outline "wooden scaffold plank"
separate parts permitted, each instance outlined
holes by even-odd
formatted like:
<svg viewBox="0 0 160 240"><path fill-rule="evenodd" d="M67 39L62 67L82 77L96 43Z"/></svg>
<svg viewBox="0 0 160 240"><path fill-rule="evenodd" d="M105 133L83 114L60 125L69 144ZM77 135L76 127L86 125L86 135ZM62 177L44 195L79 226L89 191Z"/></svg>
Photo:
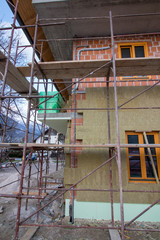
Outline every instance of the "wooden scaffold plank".
<svg viewBox="0 0 160 240"><path fill-rule="evenodd" d="M81 61L65 61L43 62L39 62L40 67L47 77L48 78L60 79L79 78L83 77L89 73L104 65L106 63L108 63L112 60L88 60L84 61L80 60ZM160 75L160 58L134 58L126 59L122 58L124 59L116 59L116 75L119 76L131 76L142 75L140 76L149 75ZM104 77L109 67L109 63L108 65L95 72L91 77ZM30 74L30 66L26 67L19 67L18 69L24 76L28 77ZM36 66L35 67L36 75L38 78L42 78L42 76L40 72Z"/></svg>

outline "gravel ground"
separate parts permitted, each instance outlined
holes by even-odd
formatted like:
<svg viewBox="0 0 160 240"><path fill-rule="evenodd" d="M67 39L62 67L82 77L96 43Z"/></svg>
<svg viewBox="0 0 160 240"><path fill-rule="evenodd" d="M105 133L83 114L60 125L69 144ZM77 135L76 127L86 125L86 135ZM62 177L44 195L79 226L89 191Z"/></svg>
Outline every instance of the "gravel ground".
<svg viewBox="0 0 160 240"><path fill-rule="evenodd" d="M82 229L58 228L40 227L35 234L31 240L53 240L51 239L58 240L110 240L108 230L90 229ZM17 199L0 198L0 240L14 240L16 218L17 212ZM145 232L139 231L125 231L126 240L130 239L131 240L160 240L160 233L156 232L152 232L146 231ZM12 167L7 169L0 169L0 186L2 186L8 182L18 179L18 174ZM95 221L97 220L92 221L81 219L82 220L75 219L75 225L80 226L84 225L93 227L94 226L106 226L110 223L106 221ZM130 226L131 228L146 229L144 228L160 229L160 223L151 223L137 222ZM22 202L22 218L27 216L36 210L36 206L37 200L29 200L29 210L25 212L25 199ZM40 217L43 222L47 220L50 225L51 224L69 224L69 219L65 218L60 220L56 220L50 219L46 216L40 213ZM0 193L12 193L18 189L18 182L15 183L4 188L0 188ZM23 236L27 229L25 228L20 228L20 232L19 236ZM32 217L31 222L34 223L36 217ZM116 226L120 226L120 222L115 222Z"/></svg>

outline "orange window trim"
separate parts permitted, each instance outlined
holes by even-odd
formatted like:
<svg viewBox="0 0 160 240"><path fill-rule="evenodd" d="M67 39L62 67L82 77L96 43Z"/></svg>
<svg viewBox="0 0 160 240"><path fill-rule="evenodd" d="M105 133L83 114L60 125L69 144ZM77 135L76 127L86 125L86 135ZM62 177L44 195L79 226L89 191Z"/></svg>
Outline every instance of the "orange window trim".
<svg viewBox="0 0 160 240"><path fill-rule="evenodd" d="M147 177L147 173L146 169L145 158L146 155L145 154L144 148L139 148L140 157L141 165L141 172L142 176L141 178L137 177L130 177L130 173L129 156L129 152L127 147L126 151L127 155L127 160L128 176L128 180L129 182L140 183L154 183L156 182L155 178L151 178ZM138 135L139 144L143 144L143 132L134 132L126 131L125 135L126 141L127 144L128 142L128 135ZM158 175L160 179L160 150L159 148L155 148L156 153L157 165ZM155 144L159 144L159 132L157 132L153 131L155 132L146 132L147 135L154 135Z"/></svg>
<svg viewBox="0 0 160 240"><path fill-rule="evenodd" d="M127 42L125 43L118 43L118 54L119 58L122 58L121 51L122 48L130 48L131 58L135 58L135 46L144 46L144 53L145 57L148 57L148 49L147 42ZM138 76L126 77L128 76L124 77L120 77L120 80L130 80L128 79L132 80L134 79L136 80L138 79L139 80L143 79L141 80L147 80L151 79L151 76L147 75L148 76L144 76L140 77Z"/></svg>
<svg viewBox="0 0 160 240"><path fill-rule="evenodd" d="M126 48L128 47L129 48L130 46L131 50L131 58L135 58L135 48L133 47L138 46L144 46L144 53L145 57L148 57L148 49L147 42L127 42L125 43L118 43L118 52L119 58L122 58L121 52L121 48Z"/></svg>

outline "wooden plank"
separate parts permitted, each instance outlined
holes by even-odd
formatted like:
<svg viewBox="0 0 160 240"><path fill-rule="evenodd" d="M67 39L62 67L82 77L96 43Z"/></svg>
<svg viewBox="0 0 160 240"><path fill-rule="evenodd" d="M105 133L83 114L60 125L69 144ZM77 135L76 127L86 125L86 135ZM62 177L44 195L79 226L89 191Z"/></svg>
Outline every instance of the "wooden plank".
<svg viewBox="0 0 160 240"><path fill-rule="evenodd" d="M33 237L37 230L38 230L39 226L34 226L36 227L29 227L27 231L24 235L24 236L19 239L21 240L29 240Z"/></svg>
<svg viewBox="0 0 160 240"><path fill-rule="evenodd" d="M26 193L28 192L24 192L21 194L26 195L37 196L40 194L38 192L32 192ZM39 195L44 196L48 195L45 193L42 193ZM20 193L18 192L13 192L13 194L17 194L16 195Z"/></svg>
<svg viewBox="0 0 160 240"><path fill-rule="evenodd" d="M47 182L46 181L46 185L55 185L60 184L58 183L54 182L56 183L52 182ZM45 183L45 182L43 183L44 185ZM62 179L62 178L61 177L61 179Z"/></svg>
<svg viewBox="0 0 160 240"><path fill-rule="evenodd" d="M148 146L147 149L151 162L153 171L157 184L159 184L159 180L158 176L154 162L152 155L151 150ZM146 144L149 144L148 141L147 137L146 132L143 132L143 134Z"/></svg>
<svg viewBox="0 0 160 240"><path fill-rule="evenodd" d="M13 89L17 92L20 93L28 93L29 89L29 82L27 80L19 70L10 62L9 63L7 75L7 78L6 83ZM5 68L5 61L0 61L0 70L2 73L3 75ZM0 59L1 59L5 57L3 53L1 51L0 53ZM33 93L37 93L37 92L33 87L32 91Z"/></svg>
<svg viewBox="0 0 160 240"><path fill-rule="evenodd" d="M114 229L109 229L109 232L111 240L121 240L121 238L119 234L118 230Z"/></svg>
<svg viewBox="0 0 160 240"><path fill-rule="evenodd" d="M48 78L60 79L61 78L65 79L74 78L79 78L83 77L89 73L104 65L105 63L109 63L111 61L109 60L89 60L85 61L70 61L40 62L39 65L40 67ZM148 75L160 75L160 58L132 58L128 59L116 59L116 75L119 76L130 76L143 75L141 76ZM108 70L108 66L105 66L105 67L101 69L92 75L91 77L104 77L106 74ZM30 66L28 67L20 67L18 68L21 73L25 76L29 76L30 72ZM42 78L40 71L39 71L36 66L35 71L37 71L36 75L38 78Z"/></svg>
<svg viewBox="0 0 160 240"><path fill-rule="evenodd" d="M29 90L29 83L22 73L9 61L7 76L6 80L6 84L7 84L14 90L18 93L22 94L28 94ZM4 74L6 61L4 61L5 56L0 50L0 71L3 75ZM32 88L32 93L34 94L38 94L37 90L34 88ZM35 99L32 99L32 103L36 104L39 102Z"/></svg>

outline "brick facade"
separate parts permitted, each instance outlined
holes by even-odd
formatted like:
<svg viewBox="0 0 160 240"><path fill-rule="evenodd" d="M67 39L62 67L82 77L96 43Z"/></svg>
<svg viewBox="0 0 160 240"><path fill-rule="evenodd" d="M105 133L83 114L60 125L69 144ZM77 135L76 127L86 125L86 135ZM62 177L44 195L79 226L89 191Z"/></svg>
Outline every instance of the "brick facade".
<svg viewBox="0 0 160 240"><path fill-rule="evenodd" d="M115 48L116 58L119 58L118 49L118 43L132 43L145 42L147 43L148 53L148 57L160 57L160 36L158 35L144 35L146 36L128 37L115 38ZM73 46L73 59L77 59L79 50L85 48L87 48L83 46L88 46L88 48L98 48L107 47L111 46L111 42L110 39L106 39L102 40L87 40L77 41ZM92 60L107 59L111 59L112 55L111 53L111 49L107 50L88 51L82 52L81 51L80 60ZM101 81L105 81L105 78L87 78L82 81L84 82L79 84L79 90L84 90L85 88L92 87L105 87L107 83L103 82L99 82ZM116 79L120 81L116 85L118 86L143 86L147 85L147 86L151 85L155 83L156 82L152 81L159 78L159 76L152 76L150 80L151 81L141 81L137 82L129 81L131 82L123 81L119 78ZM112 87L114 83L110 83L110 87ZM112 78L109 80L113 80Z"/></svg>
<svg viewBox="0 0 160 240"><path fill-rule="evenodd" d="M118 51L118 44L121 43L134 43L143 42L147 43L147 47L148 57L160 57L160 36L158 35L144 35L146 36L131 37L127 37L115 38L115 48L116 58L120 58ZM73 59L77 60L78 56L78 51L87 47L88 45L88 48L98 48L107 47L111 46L111 43L110 39L106 39L102 40L85 40L74 42L73 47ZM111 59L112 56L111 51L113 50L109 49L107 50L97 50L81 52L80 59L81 60L92 60L107 59ZM125 81L118 77L117 80L117 85L118 87L123 86L147 86L152 85L156 82L153 80L160 78L160 76L150 76L150 79L146 81L147 80L137 81ZM106 87L106 83L104 82L99 82L101 81L105 81L106 79L102 77L100 78L88 78L84 79L82 83L79 84L79 88L77 89L80 91L84 91L86 87L87 88L102 87ZM71 151L71 161L70 165L72 169L73 165L73 157L75 160L75 167L78 167L78 163L77 159L78 154L81 153L82 149L76 149L74 155L73 152L75 151ZM76 94L76 108L77 106L77 101L81 100L85 100L85 91L84 93L80 93ZM74 143L74 121L72 118L71 125L71 143ZM83 115L82 118L77 118L76 121L76 126L83 125ZM82 144L82 140L80 139L76 139L76 143L78 144ZM73 108L73 103L74 97L72 94L72 110ZM113 83L111 81L109 84L110 87L113 87ZM113 78L110 78L110 80L113 81ZM75 53L76 50L76 55ZM75 80L74 78L73 81Z"/></svg>

